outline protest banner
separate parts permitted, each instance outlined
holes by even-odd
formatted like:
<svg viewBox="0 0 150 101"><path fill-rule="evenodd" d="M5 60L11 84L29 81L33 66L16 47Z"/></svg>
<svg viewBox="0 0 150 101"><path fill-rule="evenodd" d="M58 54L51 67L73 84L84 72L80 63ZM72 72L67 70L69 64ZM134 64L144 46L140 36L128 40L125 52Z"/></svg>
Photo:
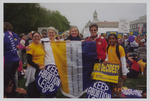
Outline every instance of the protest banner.
<svg viewBox="0 0 150 101"><path fill-rule="evenodd" d="M125 19L120 19L119 24L119 28L118 32L121 33L129 33L130 25L130 24L129 20L124 18Z"/></svg>
<svg viewBox="0 0 150 101"><path fill-rule="evenodd" d="M123 34L122 33L118 33L118 36L116 36L120 39L122 39Z"/></svg>
<svg viewBox="0 0 150 101"><path fill-rule="evenodd" d="M119 75L118 77L119 73L119 65L117 64L112 64L108 63L105 67L105 65L101 63L95 63L93 71L91 75L91 78L95 80L99 80L108 82L117 83L118 83L118 79Z"/></svg>
<svg viewBox="0 0 150 101"><path fill-rule="evenodd" d="M122 90L122 95L123 95L127 98L141 98L142 96L142 90L131 89L123 87Z"/></svg>
<svg viewBox="0 0 150 101"><path fill-rule="evenodd" d="M118 32L116 31L107 31L106 34L107 38L110 34L116 34L114 35L118 36Z"/></svg>
<svg viewBox="0 0 150 101"><path fill-rule="evenodd" d="M61 81L61 88L62 94L68 97L71 97L76 98L81 96L88 87L92 84L94 80L90 79L91 75L91 72L94 66L95 60L97 59L96 46L96 42L90 42L84 41L86 42L76 41L72 41L68 42L63 41L59 42L51 42L52 49L55 61L55 62L57 66Z"/></svg>
<svg viewBox="0 0 150 101"><path fill-rule="evenodd" d="M111 90L110 90L108 85L104 82L100 81L97 81L93 83L87 90L87 98L111 98Z"/></svg>
<svg viewBox="0 0 150 101"><path fill-rule="evenodd" d="M129 32L129 36L134 34L133 33L133 32Z"/></svg>
<svg viewBox="0 0 150 101"><path fill-rule="evenodd" d="M37 80L36 81L37 87L43 94L48 95L53 93L56 92L59 87L61 82L60 83L60 79L56 65L48 64L50 65L46 65L46 68L42 70L38 73Z"/></svg>

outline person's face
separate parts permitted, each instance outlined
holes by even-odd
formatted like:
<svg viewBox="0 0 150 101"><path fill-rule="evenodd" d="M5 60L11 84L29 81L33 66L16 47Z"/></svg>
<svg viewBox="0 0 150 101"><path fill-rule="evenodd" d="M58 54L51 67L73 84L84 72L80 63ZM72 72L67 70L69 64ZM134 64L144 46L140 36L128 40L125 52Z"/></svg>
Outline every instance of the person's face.
<svg viewBox="0 0 150 101"><path fill-rule="evenodd" d="M41 35L44 37L47 35L44 33Z"/></svg>
<svg viewBox="0 0 150 101"><path fill-rule="evenodd" d="M12 91L12 89L13 85L11 80L8 85L5 89L5 90L7 93L11 93Z"/></svg>
<svg viewBox="0 0 150 101"><path fill-rule="evenodd" d="M26 39L26 35L23 35L22 39Z"/></svg>
<svg viewBox="0 0 150 101"><path fill-rule="evenodd" d="M41 39L41 36L37 33L35 33L32 38L32 39L34 43L39 43Z"/></svg>
<svg viewBox="0 0 150 101"><path fill-rule="evenodd" d="M50 30L49 29L48 34L49 39L55 39L56 34L54 30Z"/></svg>
<svg viewBox="0 0 150 101"><path fill-rule="evenodd" d="M32 33L31 32L28 34L29 38L33 39L32 38Z"/></svg>
<svg viewBox="0 0 150 101"><path fill-rule="evenodd" d="M127 36L124 36L124 39L127 39Z"/></svg>
<svg viewBox="0 0 150 101"><path fill-rule="evenodd" d="M71 36L73 37L77 37L78 33L79 34L77 29L76 28L72 28L74 29L71 29Z"/></svg>
<svg viewBox="0 0 150 101"><path fill-rule="evenodd" d="M90 31L91 35L92 37L93 35L93 37L97 35L98 29L97 31L96 27L91 27Z"/></svg>
<svg viewBox="0 0 150 101"><path fill-rule="evenodd" d="M116 41L117 42L116 38L112 35L111 35L108 40L110 45L115 45Z"/></svg>

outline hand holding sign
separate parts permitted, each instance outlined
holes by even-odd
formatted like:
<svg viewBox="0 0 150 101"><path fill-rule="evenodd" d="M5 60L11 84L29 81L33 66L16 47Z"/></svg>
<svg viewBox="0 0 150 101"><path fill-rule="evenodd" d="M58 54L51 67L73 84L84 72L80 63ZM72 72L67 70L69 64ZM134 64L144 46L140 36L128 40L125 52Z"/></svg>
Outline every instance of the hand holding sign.
<svg viewBox="0 0 150 101"><path fill-rule="evenodd" d="M106 66L108 62L106 61L105 61L102 63Z"/></svg>
<svg viewBox="0 0 150 101"><path fill-rule="evenodd" d="M46 66L40 66L39 69L41 69L41 70L46 68L44 67Z"/></svg>
<svg viewBox="0 0 150 101"><path fill-rule="evenodd" d="M37 80L36 81L38 89L44 94L47 95L54 93L59 88L61 81L60 83L60 79L56 65L49 64L49 65L44 66L46 67L46 68L40 71L37 77Z"/></svg>

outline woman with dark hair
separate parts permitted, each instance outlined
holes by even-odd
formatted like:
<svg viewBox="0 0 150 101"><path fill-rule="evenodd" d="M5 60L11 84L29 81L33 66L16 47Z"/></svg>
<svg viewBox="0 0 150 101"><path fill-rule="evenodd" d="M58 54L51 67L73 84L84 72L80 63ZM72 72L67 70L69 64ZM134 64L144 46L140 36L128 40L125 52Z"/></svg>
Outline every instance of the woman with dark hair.
<svg viewBox="0 0 150 101"><path fill-rule="evenodd" d="M117 50L117 46L118 40L117 36L114 34L110 34L108 37L108 41L107 52L105 61L102 63L106 65L108 63L119 64L120 66L119 76L118 83L108 83L108 85L109 85L112 92L112 97L121 97L121 89L123 85L123 79L124 81L127 77L126 76L129 71L128 70L126 66L126 61L124 48L120 45L118 45L118 54L116 50ZM119 58L117 54L121 55L120 56L120 58Z"/></svg>
<svg viewBox="0 0 150 101"><path fill-rule="evenodd" d="M17 68L19 65L19 58L17 52L17 47L18 43L16 43L20 40L16 41L17 39L16 40L14 39L18 37L17 36L13 31L12 33L13 27L9 22L4 22L4 77L8 79L12 79L12 82L14 86L13 85L12 92L14 94L10 94L13 96L11 97L15 97L15 91L14 91L16 87L15 74L17 70Z"/></svg>
<svg viewBox="0 0 150 101"><path fill-rule="evenodd" d="M86 37L86 41L96 41L97 38L99 38L98 33L97 35L98 29L98 25L94 24L93 24L89 26L89 30L91 34L92 35L87 38Z"/></svg>
<svg viewBox="0 0 150 101"><path fill-rule="evenodd" d="M91 36L90 36L85 40L88 41L96 41L96 45L97 49L96 52L97 50L97 59L98 57L97 61L99 62L103 62L105 60L106 56L106 51L107 43L104 37L102 36L104 35L98 35L98 25L94 24L93 24L89 26L89 30L91 34Z"/></svg>
<svg viewBox="0 0 150 101"><path fill-rule="evenodd" d="M52 42L58 41L55 39L55 38L57 34L57 30L53 27L49 27L48 29L47 36L49 37L41 39L42 47L43 47L42 50L44 50L45 54L44 55L44 59L42 56L42 58L44 62L45 63L41 63L46 66L46 65L50 64L54 64L55 66L55 62L52 50L51 43ZM29 94L30 94L34 93L34 96L32 97L40 97L40 93L37 89L36 87L35 76L34 78L35 73L35 69L33 68L32 68L34 72L34 75L32 74L33 73L29 73L34 76L30 76L32 77L29 76L26 83L26 86L28 86ZM51 98L56 97L57 93L58 92L53 92L55 93L46 96L47 98ZM31 50L30 45L29 46L27 49L27 57L29 57L31 56L28 56L28 51ZM35 40L34 39L34 35L33 33L32 40L33 40L32 44L33 44ZM32 82L30 81L35 81L31 84L28 83L30 82ZM35 94L34 92L35 92L34 88L35 89L37 90ZM25 76L29 75L27 72ZM30 62L31 60L29 61L29 59L32 59L30 58L27 60ZM35 49L33 48L34 50L38 50L35 48ZM36 66L35 66L36 68L38 67ZM36 70L39 71L39 69ZM37 65L39 64L34 64ZM28 71L30 72L30 70ZM31 87L31 91L30 89ZM30 95L29 97L31 97ZM37 72L36 73L37 75Z"/></svg>
<svg viewBox="0 0 150 101"><path fill-rule="evenodd" d="M40 42L41 38L40 34L38 32L34 32L32 35L32 39L33 41L29 46L30 50L29 50L25 53L27 53L27 59L28 65L27 70L25 76L25 77L27 80L25 85L27 86L27 91L29 99L30 98L39 98L40 96L40 91L37 89L36 84L36 78L37 74L40 70L45 68L44 63L44 59L45 53L43 47L43 46Z"/></svg>

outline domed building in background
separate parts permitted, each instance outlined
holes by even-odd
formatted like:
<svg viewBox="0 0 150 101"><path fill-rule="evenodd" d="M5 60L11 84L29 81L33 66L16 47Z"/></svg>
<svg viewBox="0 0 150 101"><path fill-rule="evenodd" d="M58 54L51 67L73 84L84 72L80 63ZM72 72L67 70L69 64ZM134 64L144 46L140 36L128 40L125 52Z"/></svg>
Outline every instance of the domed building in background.
<svg viewBox="0 0 150 101"><path fill-rule="evenodd" d="M97 14L96 9L93 14L93 21L90 21L89 19L88 23L87 23L82 31L83 37L85 38L89 36L90 36L89 27L92 24L97 24L98 26L98 34L105 33L109 35L111 33L117 33L121 34L119 35L121 39L122 34L132 34L136 36L139 34L146 34L147 32L147 15L142 15L144 16L139 17L139 19L135 19L134 21L130 21L127 19L121 19L118 21L100 21L98 18L98 12Z"/></svg>
<svg viewBox="0 0 150 101"><path fill-rule="evenodd" d="M91 21L89 20L87 24L85 26L82 32L84 37L90 36L89 27L91 24L97 24L99 29L98 32L99 34L104 33L106 33L108 31L115 31L113 32L118 31L119 22L117 21L101 21L98 19L98 15L96 11L96 9L93 14L93 21Z"/></svg>

